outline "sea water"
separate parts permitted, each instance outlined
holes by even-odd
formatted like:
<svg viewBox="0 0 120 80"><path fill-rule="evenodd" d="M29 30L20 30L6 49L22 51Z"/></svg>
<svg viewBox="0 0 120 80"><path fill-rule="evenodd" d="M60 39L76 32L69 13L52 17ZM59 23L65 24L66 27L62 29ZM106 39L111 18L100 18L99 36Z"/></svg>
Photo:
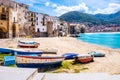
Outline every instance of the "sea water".
<svg viewBox="0 0 120 80"><path fill-rule="evenodd" d="M120 32L111 32L109 33L88 33L80 34L80 37L78 37L78 40L80 40L91 43L100 45L112 48L119 49L120 49Z"/></svg>

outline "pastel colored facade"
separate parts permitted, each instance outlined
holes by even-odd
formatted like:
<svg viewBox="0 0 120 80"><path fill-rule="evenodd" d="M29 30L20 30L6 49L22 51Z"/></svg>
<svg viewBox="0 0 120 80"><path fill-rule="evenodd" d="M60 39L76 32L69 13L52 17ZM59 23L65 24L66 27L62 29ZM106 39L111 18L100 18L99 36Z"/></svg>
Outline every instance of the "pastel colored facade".
<svg viewBox="0 0 120 80"><path fill-rule="evenodd" d="M11 38L23 36L40 37L51 37L58 36L59 32L59 28L61 25L59 24L63 23L63 22L60 21L59 18L51 16L50 16L46 14L30 11L29 10L29 6L25 4L16 2L11 0L0 0L0 26L5 27L3 28L7 31L5 32L4 33L1 29L2 33L0 33L1 38ZM67 29L66 27L68 26L67 23L64 22L63 28L65 29L63 29L65 33L66 35L67 33L68 32L64 30L68 30ZM6 19L3 19L4 18Z"/></svg>
<svg viewBox="0 0 120 80"><path fill-rule="evenodd" d="M41 14L43 13L39 14L41 16L38 16L39 21L40 21L38 25L40 30L39 33L40 34L39 37L46 37L47 35L47 21L46 23L47 19L45 15L46 14ZM38 34L38 31L37 32Z"/></svg>
<svg viewBox="0 0 120 80"><path fill-rule="evenodd" d="M55 17L53 17L53 35L54 37L58 36L59 28L60 23L58 22L60 21L59 18Z"/></svg>
<svg viewBox="0 0 120 80"><path fill-rule="evenodd" d="M19 32L17 31L19 33L15 34L21 36L25 34L26 36L25 31L24 29L26 29L24 28L28 26L27 21L28 23L28 10L29 6L25 4L20 3L16 3L16 9L17 7L16 11L17 9L16 13L17 11L17 17L16 15L17 19L17 22L14 23L18 24L19 30Z"/></svg>
<svg viewBox="0 0 120 80"><path fill-rule="evenodd" d="M7 25L4 26L8 29L8 34L7 39L9 37L10 38L17 37L23 34L24 32L24 28L27 21L27 14L28 8L29 6L24 4L15 2L10 0L0 0L0 5L3 6L8 7L8 11L6 12L9 14L4 16L8 18L6 21L8 22ZM2 13L3 15L3 12ZM5 22L4 23L5 25Z"/></svg>
<svg viewBox="0 0 120 80"><path fill-rule="evenodd" d="M35 33L35 27L37 23L36 18L36 13L31 11L29 11L28 14L29 15L28 22L29 25L26 26L26 28L28 28L28 32L25 34L27 34L32 37L34 37ZM28 26L28 27L27 27L27 26Z"/></svg>
<svg viewBox="0 0 120 80"><path fill-rule="evenodd" d="M9 17L8 19L9 13L9 8L3 5L0 5L0 38L7 38L8 36L9 30L9 26L8 28L9 24Z"/></svg>
<svg viewBox="0 0 120 80"><path fill-rule="evenodd" d="M68 23L64 21L60 21L59 25L58 29L59 28L58 36L67 36L69 32L69 24Z"/></svg>

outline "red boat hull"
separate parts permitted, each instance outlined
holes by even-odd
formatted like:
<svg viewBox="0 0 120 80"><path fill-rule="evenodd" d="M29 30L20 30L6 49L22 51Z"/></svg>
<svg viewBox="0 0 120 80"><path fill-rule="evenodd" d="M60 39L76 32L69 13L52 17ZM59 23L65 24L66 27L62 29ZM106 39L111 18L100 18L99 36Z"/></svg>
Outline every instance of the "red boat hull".
<svg viewBox="0 0 120 80"><path fill-rule="evenodd" d="M19 47L24 48L38 48L38 45L29 46L27 45L19 45Z"/></svg>
<svg viewBox="0 0 120 80"><path fill-rule="evenodd" d="M93 57L87 58L78 58L80 57L74 59L76 60L74 61L82 63L92 62L93 61Z"/></svg>

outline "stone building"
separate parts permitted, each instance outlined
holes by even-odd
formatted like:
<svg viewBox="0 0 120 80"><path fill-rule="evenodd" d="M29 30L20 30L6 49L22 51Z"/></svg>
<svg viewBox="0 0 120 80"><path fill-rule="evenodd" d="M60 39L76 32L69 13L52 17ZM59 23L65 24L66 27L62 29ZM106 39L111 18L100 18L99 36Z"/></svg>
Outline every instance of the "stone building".
<svg viewBox="0 0 120 80"><path fill-rule="evenodd" d="M3 38L10 38L23 36L40 37L51 37L58 36L59 31L59 27L60 29L62 26L62 31L66 34L64 35L68 34L68 26L66 22L62 22L56 17L50 16L46 14L34 12L33 11L29 11L29 6L25 4L16 2L11 0L0 0L0 32L1 30L0 37Z"/></svg>
<svg viewBox="0 0 120 80"><path fill-rule="evenodd" d="M10 0L0 0L0 5L8 7L8 13L7 11L8 15L5 15L8 17L7 22L8 22L6 28L7 26L8 31L9 29L8 36L7 37L11 38L21 36L23 33L24 35L24 28L27 22L27 16L28 8L29 6L25 4L21 3L18 3L14 1Z"/></svg>
<svg viewBox="0 0 120 80"><path fill-rule="evenodd" d="M25 33L28 35L32 37L35 37L35 30L37 22L36 13L37 15L37 13L30 11L28 13L29 18L28 19L28 24L25 28L29 30Z"/></svg>
<svg viewBox="0 0 120 80"><path fill-rule="evenodd" d="M16 3L16 5L14 9L16 9L16 11L14 12L17 12L13 14L16 14L16 18L17 20L13 23L16 23L19 28L17 29L20 30L16 32L19 32L15 35L23 36L21 35L26 35L25 32L25 27L29 26L28 25L27 22L28 24L28 10L29 6L25 4L21 3ZM14 20L14 19L13 18L13 20Z"/></svg>
<svg viewBox="0 0 120 80"><path fill-rule="evenodd" d="M52 22L53 20L53 35L54 37L58 36L59 28L60 23L59 20L60 22L59 18L55 17L51 17L53 18Z"/></svg>
<svg viewBox="0 0 120 80"><path fill-rule="evenodd" d="M58 34L58 36L67 36L69 32L69 27L68 23L64 21L60 21L58 29L59 29Z"/></svg>
<svg viewBox="0 0 120 80"><path fill-rule="evenodd" d="M40 13L38 18L39 22L38 24L40 31L39 30L40 37L47 37L48 36L47 31L47 19L46 14L44 14ZM37 30L37 32L38 32L38 31Z"/></svg>
<svg viewBox="0 0 120 80"><path fill-rule="evenodd" d="M35 36L38 37L44 36L43 34L42 36L42 31L44 34L45 27L43 27L43 15L41 13L37 13L36 15L36 19L37 21L35 27L36 25L35 30L35 34L36 32Z"/></svg>
<svg viewBox="0 0 120 80"><path fill-rule="evenodd" d="M6 6L2 5L0 5L0 38L8 38L9 32L9 14L10 8Z"/></svg>

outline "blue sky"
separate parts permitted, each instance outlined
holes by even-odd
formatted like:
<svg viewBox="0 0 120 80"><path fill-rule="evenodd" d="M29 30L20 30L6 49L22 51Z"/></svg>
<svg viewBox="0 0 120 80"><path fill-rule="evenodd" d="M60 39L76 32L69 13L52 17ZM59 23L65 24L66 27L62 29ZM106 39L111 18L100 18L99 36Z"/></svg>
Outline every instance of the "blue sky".
<svg viewBox="0 0 120 80"><path fill-rule="evenodd" d="M97 13L106 14L110 14L120 11L120 0L16 0L14 1L19 2L29 5L30 8L28 8L32 11L43 13L48 14L54 16L59 16L67 12L72 11L79 11L92 14L99 14Z"/></svg>

